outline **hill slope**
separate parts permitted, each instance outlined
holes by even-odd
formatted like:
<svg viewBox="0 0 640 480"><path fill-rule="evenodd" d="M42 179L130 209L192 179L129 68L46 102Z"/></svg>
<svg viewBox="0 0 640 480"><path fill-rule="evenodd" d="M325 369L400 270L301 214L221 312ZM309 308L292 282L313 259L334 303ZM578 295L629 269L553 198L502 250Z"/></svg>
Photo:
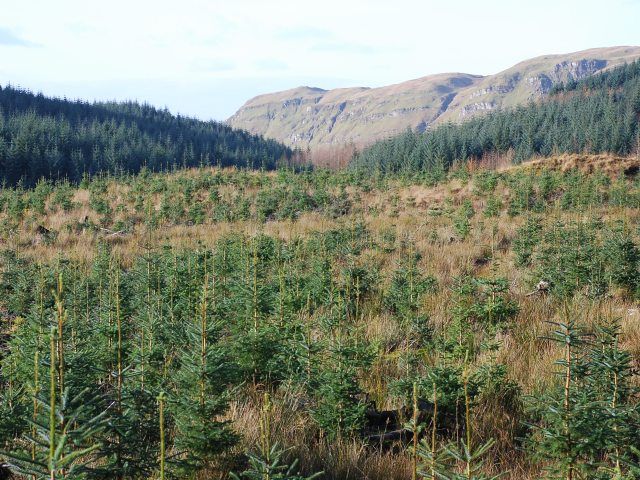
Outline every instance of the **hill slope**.
<svg viewBox="0 0 640 480"><path fill-rule="evenodd" d="M292 157L291 150L278 142L237 130L219 122L209 122L173 115L168 111L134 103L92 103L47 97L11 87L0 88L0 181L14 184L20 180L32 184L41 178L66 178L79 181L85 173L114 172L138 172L144 165L153 170L170 169L177 166L190 167L206 164L274 168L279 159Z"/></svg>
<svg viewBox="0 0 640 480"><path fill-rule="evenodd" d="M302 87L282 92L256 97L245 104L229 121L230 125L282 141L290 145L311 146L354 142L358 144L385 137L392 133L400 132L408 126L421 129L444 112L459 90L470 87L478 83L483 77L458 73L449 73L429 76L395 85L378 88L350 88L330 90Z"/></svg>
<svg viewBox="0 0 640 480"><path fill-rule="evenodd" d="M353 143L363 145L401 132L408 127L422 131L436 122L449 121L457 122L472 116L499 108L513 106L546 95L557 82L582 79L595 73L640 57L640 47L613 47L587 50L569 54L544 56L524 61L505 71L486 77L461 73L448 73L433 75L394 85L377 88L351 88L328 90L305 87L259 96L250 100L227 121L232 126L300 147Z"/></svg>
<svg viewBox="0 0 640 480"><path fill-rule="evenodd" d="M477 117L460 124L441 124L421 134L408 131L400 135L377 142L364 149L358 156L353 165L371 170L413 173L420 172L437 172L459 161L500 156L506 156L518 163L535 156L549 156L555 153L602 153L609 152L621 155L640 154L640 59L581 80L557 83L543 100L514 108L508 108Z"/></svg>
<svg viewBox="0 0 640 480"><path fill-rule="evenodd" d="M99 478L111 478L119 460L108 441L123 430L145 433L122 435L121 447L136 469L151 472L122 478L154 478L160 442L157 391L166 391L172 407L166 410L165 451L196 456L201 444L184 441L213 431L228 461L193 462L194 473L172 477L222 479L246 466L242 452L258 452L269 415L271 440L290 450L304 472L324 471L326 480L405 480L411 477L412 451L399 437L412 413L413 395L419 395L419 421L429 442L431 418L439 425L435 448L455 448L471 418L478 443L496 440L477 465L486 479L507 468L503 480L539 480L564 460L564 451L548 457L539 436L559 425L566 385L556 372L567 347L556 334L567 323L589 343L572 342L572 419L593 418L598 428L573 428L571 441L592 447L580 457L588 479L605 478L585 469L612 468L611 446L621 421L637 426L640 406L632 388L640 379L630 363L640 355L640 178L634 174L640 162L630 157L571 155L501 171L457 169L429 186L420 178L356 176L350 171L270 172L204 168L120 178L95 178L78 186L42 183L32 189L0 187L0 445L19 454L32 436L33 392L38 386L38 424L47 426L46 401L57 358L47 351L60 338L66 390L97 400L81 402L85 419L100 414L111 431L91 433L96 452L81 459L92 467L115 466ZM640 444L640 434L635 427L615 446L635 464L640 462L631 446ZM211 420L209 403L213 403L229 423ZM65 337L45 333L63 319ZM610 405L620 384L622 394L615 410ZM39 443L34 451L43 458L50 451ZM621 370L620 383L608 380Z"/></svg>

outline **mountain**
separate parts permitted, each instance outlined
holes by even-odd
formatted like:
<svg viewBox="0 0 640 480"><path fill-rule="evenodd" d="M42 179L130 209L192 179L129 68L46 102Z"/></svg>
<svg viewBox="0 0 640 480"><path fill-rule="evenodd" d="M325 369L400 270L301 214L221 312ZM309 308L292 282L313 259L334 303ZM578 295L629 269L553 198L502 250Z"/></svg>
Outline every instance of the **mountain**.
<svg viewBox="0 0 640 480"><path fill-rule="evenodd" d="M548 157L557 153L578 154L590 153L595 154L611 153L621 156L640 155L640 59L576 81L571 79L556 83L546 96L535 102L529 102L516 108L499 109L460 123L442 123L422 133L407 130L402 134L376 142L364 148L353 160L353 166L363 172L401 172L412 176L423 173L430 177L440 175L454 163L472 160L485 164L509 160L517 163L536 157Z"/></svg>
<svg viewBox="0 0 640 480"><path fill-rule="evenodd" d="M306 87L256 97L248 102L228 121L230 125L282 141L287 144L305 147L324 144L357 143L366 143L403 130L408 126L422 128L446 111L450 102L460 90L471 87L483 79L479 76L452 73L429 76L395 85L378 88L349 88L328 90Z"/></svg>
<svg viewBox="0 0 640 480"><path fill-rule="evenodd" d="M400 133L409 127L420 132L434 124L446 121L461 122L471 117L501 108L514 106L547 95L556 83L581 79L610 68L640 58L640 46L592 49L568 54L542 56L522 62L502 72L488 76L454 73L432 75L394 85L377 88L360 87L325 90L319 88L301 87L281 92L257 96L244 104L228 121L231 126L302 148L353 143L360 146Z"/></svg>
<svg viewBox="0 0 640 480"><path fill-rule="evenodd" d="M86 174L130 172L134 173L145 167L154 171L205 165L236 166L272 169L282 160L290 160L294 152L283 144L240 130L234 129L224 123L211 121L206 122L172 114L168 111L133 102L119 103L91 103L54 98L11 87L0 87L0 182L11 185L21 181L25 184L33 184L42 178L53 179L64 178L77 182Z"/></svg>
<svg viewBox="0 0 640 480"><path fill-rule="evenodd" d="M460 91L444 114L437 120L458 122L478 113L515 106L546 95L551 91L552 87L560 82L577 81L621 64L631 62L640 57L640 47L614 47L587 50L563 55L547 55L522 62L500 73L485 77L471 88Z"/></svg>

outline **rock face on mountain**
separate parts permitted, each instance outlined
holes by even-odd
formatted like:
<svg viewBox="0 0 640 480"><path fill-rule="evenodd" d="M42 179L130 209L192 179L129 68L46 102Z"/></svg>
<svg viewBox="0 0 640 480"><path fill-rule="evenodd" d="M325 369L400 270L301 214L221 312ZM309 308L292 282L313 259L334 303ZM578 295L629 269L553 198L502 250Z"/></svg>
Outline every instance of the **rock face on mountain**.
<svg viewBox="0 0 640 480"><path fill-rule="evenodd" d="M500 108L508 108L546 95L555 83L572 79L577 80L614 66L640 58L640 47L612 47L587 50L569 54L544 56L525 61L495 75L483 76L460 73L449 73L432 75L394 85L377 88L360 87L325 90L319 88L301 87L286 91L258 96L250 100L227 121L230 125L302 148L348 144L363 145L401 132L407 128L423 131L431 125L445 121L459 122L471 117Z"/></svg>
<svg viewBox="0 0 640 480"><path fill-rule="evenodd" d="M477 84L483 77L464 74L439 74L380 88L351 88L328 90L305 87L256 97L245 104L229 121L232 126L259 133L265 136L283 141L288 144L302 147L329 144L353 143L362 144L402 131L408 127L423 129L436 118L446 111L451 101L460 90Z"/></svg>
<svg viewBox="0 0 640 480"><path fill-rule="evenodd" d="M496 109L512 107L546 95L556 83L571 80L578 80L614 66L640 58L640 47L614 47L610 48L593 49L564 55L547 55L522 62L500 73L485 77L473 88L459 91L448 110L436 120L459 122L470 116Z"/></svg>

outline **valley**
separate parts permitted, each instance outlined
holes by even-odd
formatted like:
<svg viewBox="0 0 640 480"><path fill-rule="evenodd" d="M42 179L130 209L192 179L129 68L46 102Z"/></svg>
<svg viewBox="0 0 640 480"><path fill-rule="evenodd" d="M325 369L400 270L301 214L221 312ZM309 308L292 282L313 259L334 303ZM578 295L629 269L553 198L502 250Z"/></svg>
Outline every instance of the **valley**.
<svg viewBox="0 0 640 480"><path fill-rule="evenodd" d="M459 74L437 76L385 90L405 106L396 130L380 122L381 140L350 150L348 137L335 137L345 155L332 165L314 164L310 153L275 135L177 115L145 104L70 101L3 86L0 96L0 478L79 480L117 479L348 480L636 479L640 474L640 376L640 61L625 61L639 49L623 47L527 62L498 80ZM319 105L312 121L320 123L325 103L337 136L356 98L365 98L371 90L327 91L305 88L280 95L275 103L297 111ZM493 99L490 113L471 112L480 98ZM413 96L420 92L441 102L420 106ZM290 124L308 130L296 113Z"/></svg>

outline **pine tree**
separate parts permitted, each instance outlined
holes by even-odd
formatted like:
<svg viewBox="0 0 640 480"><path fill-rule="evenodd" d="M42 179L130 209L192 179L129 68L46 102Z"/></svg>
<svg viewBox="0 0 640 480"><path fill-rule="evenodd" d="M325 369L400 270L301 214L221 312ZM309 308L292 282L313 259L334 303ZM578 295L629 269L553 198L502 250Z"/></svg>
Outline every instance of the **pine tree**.
<svg viewBox="0 0 640 480"><path fill-rule="evenodd" d="M629 447L637 443L639 434L638 427L640 419L632 397L638 392L632 385L633 372L630 353L618 347L621 328L618 321L598 327L596 333L597 340L589 352L590 372L586 385L594 394L596 401L598 401L604 422L599 454L595 461L599 460L604 456L604 463L601 469L617 478L623 478L629 466L638 458Z"/></svg>
<svg viewBox="0 0 640 480"><path fill-rule="evenodd" d="M585 471L594 470L597 466L585 461L585 458L594 459L593 450L597 448L597 444L585 440L593 438L600 433L603 419L598 408L588 389L580 387L588 368L585 351L587 336L572 321L566 323L553 323L557 328L550 339L558 343L563 348L563 357L556 362L561 383L556 389L540 398L535 407L541 419L539 424L532 425L535 433L531 439L531 446L536 456L548 459L551 463L548 470L558 478L573 480L579 478Z"/></svg>
<svg viewBox="0 0 640 480"><path fill-rule="evenodd" d="M225 349L219 344L221 325L220 320L212 317L211 311L217 308L209 303L216 300L215 287L216 278L213 274L213 293L209 292L209 276L205 273L201 301L198 306L196 320L188 328L188 345L182 353L180 370L176 373L178 389L173 407L177 431L175 442L175 447L186 455L185 462L189 468L198 468L235 443L236 437L227 423L216 419L225 412L229 398L233 391L230 387L235 378L236 370Z"/></svg>
<svg viewBox="0 0 640 480"><path fill-rule="evenodd" d="M86 478L91 466L95 462L100 445L95 443L97 435L104 426L106 410L94 417L91 413L97 398L88 396L88 391L84 390L71 398L68 387L59 394L60 373L56 369L60 337L56 326L51 326L49 338L50 348L48 360L49 374L49 383L48 398L44 392L37 398L41 412L33 422L35 429L35 435L25 434L25 440L33 445L33 450L29 451L1 452L11 462L10 467L18 473L32 476L38 479L51 479L64 478L69 480Z"/></svg>

